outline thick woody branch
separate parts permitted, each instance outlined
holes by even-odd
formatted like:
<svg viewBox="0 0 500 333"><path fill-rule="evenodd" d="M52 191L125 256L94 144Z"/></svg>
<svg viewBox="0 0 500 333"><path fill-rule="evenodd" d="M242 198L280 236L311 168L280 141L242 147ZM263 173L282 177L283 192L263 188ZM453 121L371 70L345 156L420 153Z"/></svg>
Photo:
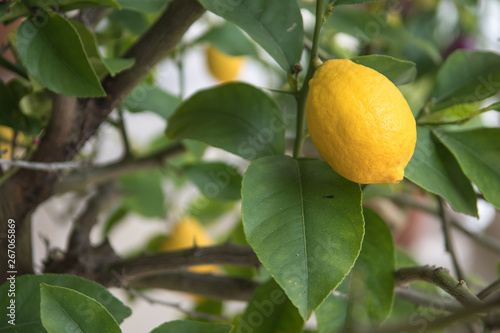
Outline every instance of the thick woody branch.
<svg viewBox="0 0 500 333"><path fill-rule="evenodd" d="M470 291L464 281L458 281L450 275L446 269L440 267L438 268L434 268L427 266L423 266L419 267L408 267L399 269L396 273L396 282L399 287L415 281L424 281L432 284L442 289L459 302L463 307L472 307L481 305L483 303L475 294Z"/></svg>
<svg viewBox="0 0 500 333"><path fill-rule="evenodd" d="M256 268L259 264L258 258L250 247L231 244L227 244L208 247L196 247L184 250L152 254L124 260L116 263L109 267L109 272L119 272L124 283L144 277L168 273L191 266L210 264L221 265L252 266Z"/></svg>
<svg viewBox="0 0 500 333"><path fill-rule="evenodd" d="M224 300L229 300L248 301L255 289L260 285L256 282L248 279L214 275L206 274L199 274L188 272L172 272L167 273L143 277L135 280L129 281L127 286L134 288L155 288L179 291L196 294L215 299ZM119 284L114 286L120 286Z"/></svg>
<svg viewBox="0 0 500 333"><path fill-rule="evenodd" d="M134 87L138 85L152 68L169 53L173 50L189 27L204 13L205 9L195 0L176 0L170 4L166 11L162 14L155 24L129 49L123 57L135 59L134 66L128 70L124 71L113 77L106 77L102 83L107 93L106 98L101 98L84 100L81 108L85 110L85 118L79 144L80 147L91 136L113 108L117 106L130 92Z"/></svg>

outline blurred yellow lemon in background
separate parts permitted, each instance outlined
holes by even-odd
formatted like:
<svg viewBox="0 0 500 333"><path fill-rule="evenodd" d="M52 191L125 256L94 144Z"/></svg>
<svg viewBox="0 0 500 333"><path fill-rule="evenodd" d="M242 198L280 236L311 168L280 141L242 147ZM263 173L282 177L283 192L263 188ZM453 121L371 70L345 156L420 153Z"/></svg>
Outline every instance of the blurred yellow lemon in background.
<svg viewBox="0 0 500 333"><path fill-rule="evenodd" d="M168 238L165 240L160 249L162 251L171 251L191 248L196 245L199 246L209 246L215 243L210 236L199 222L198 220L192 217L186 217L179 221ZM202 265L200 266L194 266L189 268L190 271L201 273L211 273L218 270L218 266L214 265Z"/></svg>
<svg viewBox="0 0 500 333"><path fill-rule="evenodd" d="M225 82L234 80L238 75L239 71L244 60L244 57L238 56L232 56L225 53L217 49L213 46L209 46L206 51L207 61L209 69L212 75L220 81Z"/></svg>
<svg viewBox="0 0 500 333"><path fill-rule="evenodd" d="M13 139L14 135L14 131L12 128L0 125L0 151L5 151L6 149L6 152L2 154L0 158L3 159L11 159L12 157L12 147L11 143ZM16 144L20 145L21 144L25 142L25 139L23 134L19 132L16 139Z"/></svg>

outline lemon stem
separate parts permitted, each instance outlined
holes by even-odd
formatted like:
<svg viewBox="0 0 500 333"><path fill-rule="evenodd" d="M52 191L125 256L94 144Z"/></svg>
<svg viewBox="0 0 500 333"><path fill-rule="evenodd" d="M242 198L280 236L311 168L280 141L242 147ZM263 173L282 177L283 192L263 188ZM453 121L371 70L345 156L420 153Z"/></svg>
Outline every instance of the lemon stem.
<svg viewBox="0 0 500 333"><path fill-rule="evenodd" d="M324 0L317 0L316 5L316 14L315 27L314 31L309 63L307 73L300 91L297 97L297 116L296 137L294 146L293 157L298 158L301 154L303 143L305 136L305 107L309 90L309 81L313 76L316 69L314 65L314 62L318 55L319 41L320 33L323 22L323 16Z"/></svg>

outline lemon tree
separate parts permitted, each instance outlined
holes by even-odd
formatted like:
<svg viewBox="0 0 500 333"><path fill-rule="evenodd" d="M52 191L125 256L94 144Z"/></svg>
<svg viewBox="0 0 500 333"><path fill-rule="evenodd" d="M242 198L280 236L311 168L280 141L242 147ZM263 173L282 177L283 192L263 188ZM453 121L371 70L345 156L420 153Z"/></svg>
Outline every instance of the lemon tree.
<svg viewBox="0 0 500 333"><path fill-rule="evenodd" d="M496 12L473 1L272 0L105 0L21 0L0 2L0 262L0 332L135 332L140 324L141 332L262 333L410 332L467 330L492 332L500 327L498 261L500 238L492 221L500 215L500 58L494 26ZM140 299L179 312L174 316L147 314L136 306ZM482 247L494 255L477 255Z"/></svg>

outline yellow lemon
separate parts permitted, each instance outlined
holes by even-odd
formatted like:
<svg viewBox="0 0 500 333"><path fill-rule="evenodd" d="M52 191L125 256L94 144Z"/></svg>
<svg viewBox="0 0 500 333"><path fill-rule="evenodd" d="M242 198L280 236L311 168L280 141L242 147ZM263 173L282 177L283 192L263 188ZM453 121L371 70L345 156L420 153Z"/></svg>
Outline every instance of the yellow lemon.
<svg viewBox="0 0 500 333"><path fill-rule="evenodd" d="M175 227L169 238L166 241L160 248L161 251L171 251L185 249L193 247L196 243L197 246L207 246L212 245L215 243L198 221L198 220L192 217L185 217ZM216 265L203 265L199 266L193 266L188 270L199 273L209 273L217 271L218 269Z"/></svg>
<svg viewBox="0 0 500 333"><path fill-rule="evenodd" d="M0 125L0 151L6 151L6 152L2 154L0 158L3 159L10 159L12 158L11 143L12 140L14 135L14 131L12 128ZM24 136L23 134L19 132L17 136L16 143L18 144L22 144L25 140Z"/></svg>
<svg viewBox="0 0 500 333"><path fill-rule="evenodd" d="M413 154L416 142L416 122L406 101L396 86L388 79L377 71L345 59L329 60L319 67L309 84L310 91L306 105L306 117L311 139L321 155L338 174L351 181L364 184L375 183L397 183L404 178L404 169Z"/></svg>
<svg viewBox="0 0 500 333"><path fill-rule="evenodd" d="M240 68L244 60L244 57L238 56L231 56L219 50L212 46L209 46L206 51L208 67L212 75L220 81L225 82L233 80L237 77Z"/></svg>

